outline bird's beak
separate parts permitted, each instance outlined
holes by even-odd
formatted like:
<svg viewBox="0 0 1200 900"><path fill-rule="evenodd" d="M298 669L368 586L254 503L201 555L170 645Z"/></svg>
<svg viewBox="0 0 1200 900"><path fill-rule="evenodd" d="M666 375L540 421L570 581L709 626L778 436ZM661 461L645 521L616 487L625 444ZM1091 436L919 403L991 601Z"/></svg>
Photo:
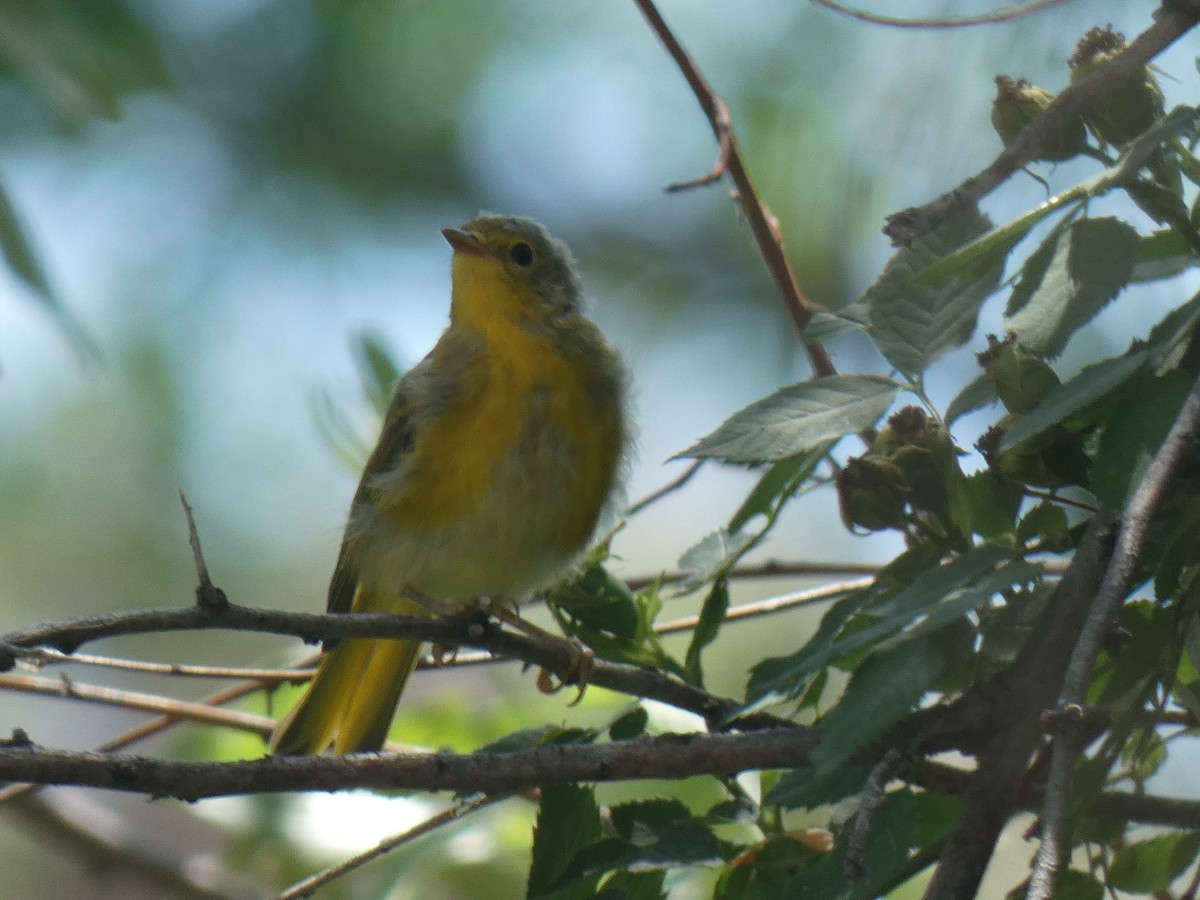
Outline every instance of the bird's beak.
<svg viewBox="0 0 1200 900"><path fill-rule="evenodd" d="M489 258L493 255L489 249L472 234L455 228L444 228L441 233L456 252L485 258Z"/></svg>

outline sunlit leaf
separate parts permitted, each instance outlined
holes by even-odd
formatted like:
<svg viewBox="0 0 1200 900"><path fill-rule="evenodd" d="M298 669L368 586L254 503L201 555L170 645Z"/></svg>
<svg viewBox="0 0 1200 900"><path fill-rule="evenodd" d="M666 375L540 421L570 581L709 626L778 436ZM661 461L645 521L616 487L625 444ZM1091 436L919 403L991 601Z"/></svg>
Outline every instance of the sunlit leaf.
<svg viewBox="0 0 1200 900"><path fill-rule="evenodd" d="M711 457L731 462L750 463L783 459L840 437L872 427L884 413L902 386L889 378L871 374L853 374L827 377L789 386L736 412L715 431L678 455L682 457Z"/></svg>

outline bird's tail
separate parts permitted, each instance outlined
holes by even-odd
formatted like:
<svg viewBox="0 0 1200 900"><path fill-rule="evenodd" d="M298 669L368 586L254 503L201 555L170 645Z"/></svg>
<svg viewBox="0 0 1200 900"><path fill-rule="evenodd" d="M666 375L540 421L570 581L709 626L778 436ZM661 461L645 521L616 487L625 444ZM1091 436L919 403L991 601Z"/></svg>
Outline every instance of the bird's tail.
<svg viewBox="0 0 1200 900"><path fill-rule="evenodd" d="M332 745L336 753L379 750L384 743L400 694L420 655L421 643L417 641L386 639L347 639L340 642L322 658L318 671L306 694L276 728L270 740L270 752L282 755L319 754Z"/></svg>

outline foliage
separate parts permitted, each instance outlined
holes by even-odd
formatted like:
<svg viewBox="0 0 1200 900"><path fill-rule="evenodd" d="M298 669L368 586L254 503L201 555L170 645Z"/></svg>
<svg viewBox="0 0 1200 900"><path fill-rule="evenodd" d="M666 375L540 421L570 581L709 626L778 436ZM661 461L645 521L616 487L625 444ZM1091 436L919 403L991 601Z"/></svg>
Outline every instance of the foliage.
<svg viewBox="0 0 1200 900"><path fill-rule="evenodd" d="M528 898L661 898L678 878L708 879L714 898L876 898L928 874L962 811L963 781L934 768L944 747L924 723L1005 675L1050 614L1062 566L1080 546L1096 511L1126 509L1200 373L1200 296L1181 296L1183 278L1200 268L1200 165L1191 152L1200 140L1200 106L1166 109L1148 68L1064 125L1037 159L1088 159L1097 169L1082 183L999 226L977 209L957 214L896 254L857 304L811 318L805 341L867 340L877 353L875 370L837 374L782 387L739 411L680 455L751 469L758 479L722 525L682 556L683 579L632 589L610 572L607 540L594 550L577 578L552 590L549 600L559 623L601 659L664 671L693 686L707 688L705 664L723 647L737 568L809 491L835 490L844 527L859 534L890 531L905 547L865 586L843 592L823 608L819 625L787 653L753 660L739 710L715 726L746 729L763 713L816 726L823 738L809 761L791 770L698 779L687 788L658 785L622 799L584 783L541 789L529 849ZM1067 836L1072 855L1054 896L1099 897L1107 889L1158 896L1198 864L1200 830L1165 821L1163 833L1145 836L1136 816L1097 812L1117 794L1137 796L1200 725L1200 468L1191 460L1153 520L1129 598L1092 673L1086 700L1099 717L1075 766ZM658 727L651 708L640 703L615 713L605 727L517 729L496 738L487 750L634 740ZM10 204L0 187L0 245L11 268L78 338ZM1178 299L1127 346L1109 355L1090 341L1088 325L1111 309L1144 305L1153 292ZM1043 113L1053 98L1041 88L1005 79L999 101L1025 104L993 116L1006 144ZM380 408L399 369L374 337L367 337L358 352L368 404ZM969 352L978 365L945 405L930 398L927 376L940 360ZM695 596L700 606L687 643L676 647L658 632L667 596ZM1112 32L1087 35L1070 77L1081 78L1114 49ZM1047 742L1027 762L1026 794L1038 797ZM982 334L976 325L986 304L1003 309L1003 334ZM361 454L361 438L341 436L337 450L350 459ZM425 714L444 743L461 736L439 718ZM350 429L326 405L325 428L333 435ZM117 85L91 101L106 111L116 101ZM971 754L984 739L974 733L955 748Z"/></svg>

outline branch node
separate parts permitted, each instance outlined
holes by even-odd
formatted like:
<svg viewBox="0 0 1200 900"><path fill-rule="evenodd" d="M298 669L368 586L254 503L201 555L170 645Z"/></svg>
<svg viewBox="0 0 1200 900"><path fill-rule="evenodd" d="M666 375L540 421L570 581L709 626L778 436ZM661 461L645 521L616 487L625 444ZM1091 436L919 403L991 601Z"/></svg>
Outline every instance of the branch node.
<svg viewBox="0 0 1200 900"><path fill-rule="evenodd" d="M195 593L198 606L211 611L218 611L227 608L229 604L228 598L224 591L213 584L204 559L192 509L188 503L183 489L179 487L178 492L188 526L189 544L192 550L198 577L198 583Z"/></svg>

